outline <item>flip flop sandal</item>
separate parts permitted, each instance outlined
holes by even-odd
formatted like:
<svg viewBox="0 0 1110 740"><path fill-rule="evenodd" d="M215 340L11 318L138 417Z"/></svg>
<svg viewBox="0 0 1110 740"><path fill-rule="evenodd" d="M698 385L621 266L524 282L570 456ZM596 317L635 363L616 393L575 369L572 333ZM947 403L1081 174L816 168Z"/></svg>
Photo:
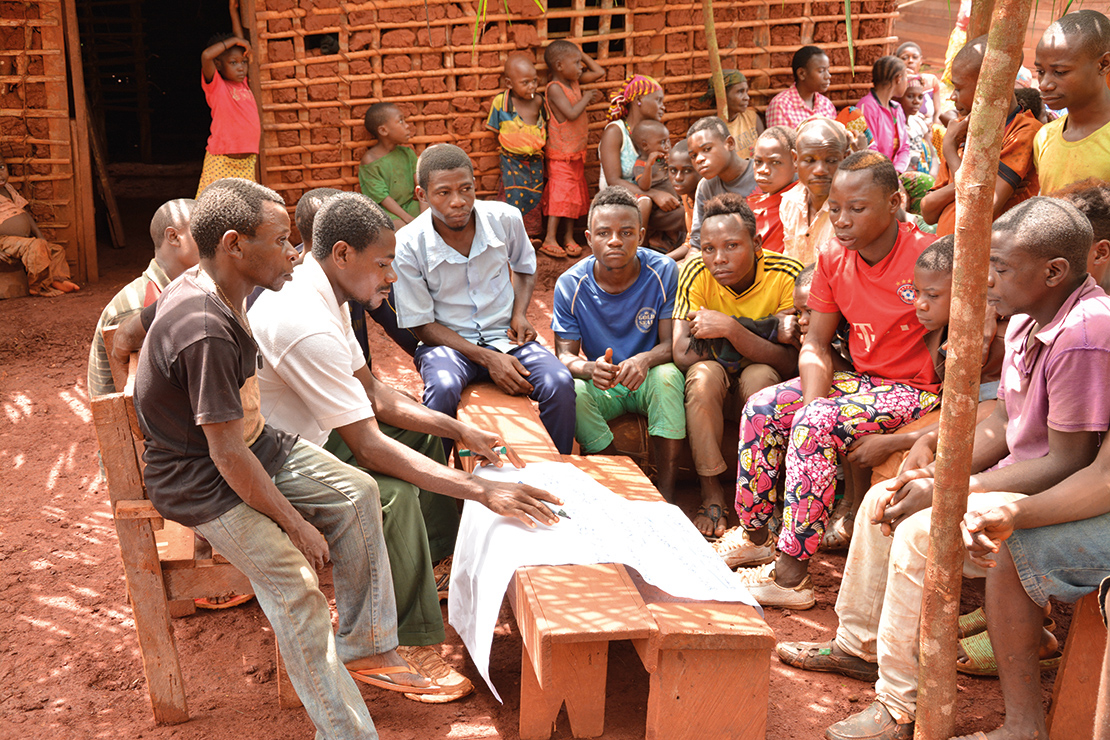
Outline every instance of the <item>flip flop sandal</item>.
<svg viewBox="0 0 1110 740"><path fill-rule="evenodd" d="M702 533L707 540L715 540L722 535L717 534L718 528L718 523L724 514L721 506L715 504L707 506L700 506L694 517L703 516L707 518L711 521L713 528L713 534L708 534ZM716 515L712 514L714 509L716 509Z"/></svg>
<svg viewBox="0 0 1110 740"><path fill-rule="evenodd" d="M964 639L987 630L987 624L984 610L980 607L969 613L960 616L958 620L958 634Z"/></svg>
<svg viewBox="0 0 1110 740"><path fill-rule="evenodd" d="M408 663L404 666L387 666L378 668L357 670L347 669L353 680L379 688L402 693L418 695L444 693L444 689L433 681L429 687L416 687L400 684L388 677L394 674L409 673L420 676L422 674Z"/></svg>
<svg viewBox="0 0 1110 740"><path fill-rule="evenodd" d="M564 247L566 256L573 258L579 257L583 252L583 248L574 242L568 242Z"/></svg>
<svg viewBox="0 0 1110 740"><path fill-rule="evenodd" d="M544 243L538 249L538 251L550 257L557 259L562 259L567 257L567 254L561 246Z"/></svg>
<svg viewBox="0 0 1110 740"><path fill-rule="evenodd" d="M254 598L252 594L238 594L234 595L230 595L226 601L220 602L216 602L209 598L198 598L194 600L195 604L197 608L213 610L219 610L231 608L247 602Z"/></svg>
<svg viewBox="0 0 1110 740"><path fill-rule="evenodd" d="M998 676L998 669L996 660L988 633L984 631L958 641L966 657L966 661L957 660L956 667L958 671L969 675L984 676ZM1053 654L1039 661L1040 671L1052 670L1059 667L1062 657L1061 651L1057 649Z"/></svg>

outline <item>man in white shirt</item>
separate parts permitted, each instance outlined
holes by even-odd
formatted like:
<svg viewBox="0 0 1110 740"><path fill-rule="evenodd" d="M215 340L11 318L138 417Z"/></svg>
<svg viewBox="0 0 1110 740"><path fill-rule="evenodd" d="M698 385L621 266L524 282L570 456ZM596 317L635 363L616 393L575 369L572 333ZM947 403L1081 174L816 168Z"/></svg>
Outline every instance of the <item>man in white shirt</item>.
<svg viewBox="0 0 1110 740"><path fill-rule="evenodd" d="M571 453L575 419L575 393L571 374L552 352L535 342L536 332L525 316L535 283L535 252L528 238L519 209L494 201L476 201L473 167L467 154L454 145L442 144L427 148L418 161L416 195L430 207L397 233L397 281L395 289L399 327L412 329L421 342L413 359L424 380L424 405L454 417L464 387L477 380L490 379L505 393L527 396L538 402L541 418L558 451L565 454Z"/></svg>
<svg viewBox="0 0 1110 740"><path fill-rule="evenodd" d="M381 304L396 276L392 269L395 241L390 220L373 202L358 194L346 193L329 198L316 214L311 251L284 291L263 293L248 314L264 361L258 374L263 414L272 425L319 445L343 460L372 474L380 489L386 542L397 603L399 652L422 674L435 681L441 692L405 695L424 702L450 701L466 695L474 686L446 664L432 646L446 639L433 571L433 561L451 554L458 525L457 499L474 499L503 515L516 517L530 526L557 521L542 501L557 503L556 497L526 485L493 483L447 467L440 437L456 440L487 460L499 463L493 448L500 443L496 436L430 410L378 380L369 369L354 336L345 304L352 299L374 308Z"/></svg>

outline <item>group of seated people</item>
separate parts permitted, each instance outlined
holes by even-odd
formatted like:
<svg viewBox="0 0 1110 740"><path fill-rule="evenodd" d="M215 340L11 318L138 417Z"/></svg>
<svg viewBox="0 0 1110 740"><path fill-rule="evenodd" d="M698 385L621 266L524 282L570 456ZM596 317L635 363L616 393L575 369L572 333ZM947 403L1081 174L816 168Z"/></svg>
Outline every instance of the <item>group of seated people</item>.
<svg viewBox="0 0 1110 740"><path fill-rule="evenodd" d="M874 705L828 728L832 739L912 737L917 685L917 645L938 429L921 420L942 403L955 239L922 233L908 216L901 173L884 152L854 149L852 131L826 116L772 125L755 138L751 160L740 155L728 123L713 116L699 120L667 155L670 181L692 207L686 252L665 254L646 247L645 203L622 183L603 188L590 202L585 233L590 255L559 276L551 309L554 352L542 346L529 319L537 260L519 207L476 198L474 168L466 152L448 143L425 148L415 166L417 212L400 228L371 200L357 193L307 192L295 208L302 249L293 248L286 205L277 193L247 180L219 179L193 200L170 201L151 221L156 258L104 311L89 357L90 395L115 391L100 330L117 323L116 354L141 350L134 400L144 435L147 491L159 513L192 529L247 575L274 630L295 688L323 736L374 736L355 680L431 702L455 700L474 688L433 647L444 640L439 564L451 555L458 524L457 499L471 499L530 526L555 524L558 496L525 485L489 482L445 465L453 444L500 466L502 438L455 419L463 389L480 379L537 401L543 424L560 453L613 454L612 419L629 412L646 416L661 494L673 501L678 460L688 442L703 499L693 522L762 605L806 610L817 602L808 567L820 547L850 545L836 606L840 626L829 644L780 643L776 652L789 665L877 682ZM1080 10L1049 26L1037 49L1037 66L1049 106L1069 109L1057 127L1004 148L998 174L982 348L984 388L974 446L965 575L988 578L985 615L965 632L990 635L1007 704L1006 724L989 738L1044 737L1038 676L1044 612L1049 597L1074 601L1110 575L1110 500L1100 439L1110 426L1101 382L1110 376L1110 300L1102 288L1110 259L1110 22L1096 11ZM377 379L347 304L391 319L392 336L406 337L423 382L423 403ZM970 42L953 63L954 96L964 129L984 47L979 39ZM339 630L335 631L313 571L333 559ZM728 530L726 455L739 450L734 500L739 526ZM956 207L943 176L924 202L942 218ZM895 479L870 486L872 472L895 454ZM739 438L726 439L725 418L739 421ZM1014 169L1020 148L1030 163L1026 172ZM794 97L806 92L804 67Z"/></svg>

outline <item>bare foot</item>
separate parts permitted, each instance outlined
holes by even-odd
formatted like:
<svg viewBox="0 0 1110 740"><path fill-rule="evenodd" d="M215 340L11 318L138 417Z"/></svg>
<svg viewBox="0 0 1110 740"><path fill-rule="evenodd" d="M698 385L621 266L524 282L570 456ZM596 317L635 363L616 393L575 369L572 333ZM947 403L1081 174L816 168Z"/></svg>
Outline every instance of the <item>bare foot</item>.
<svg viewBox="0 0 1110 740"><path fill-rule="evenodd" d="M67 280L56 280L51 283L51 287L66 293L76 292L80 290L80 287L74 283Z"/></svg>

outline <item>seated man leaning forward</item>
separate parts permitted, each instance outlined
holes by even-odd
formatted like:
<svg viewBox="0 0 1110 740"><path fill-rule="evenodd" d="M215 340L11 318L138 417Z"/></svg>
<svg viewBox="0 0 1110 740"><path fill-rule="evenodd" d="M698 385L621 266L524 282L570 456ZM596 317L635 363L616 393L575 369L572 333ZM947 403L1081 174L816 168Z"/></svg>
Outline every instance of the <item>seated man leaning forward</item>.
<svg viewBox="0 0 1110 740"><path fill-rule="evenodd" d="M701 256L688 261L681 270L674 314L673 356L675 364L686 372L686 421L694 463L701 487L702 504L692 522L705 537L719 537L727 529L724 489L718 477L728 469L721 449L725 416L737 420L744 403L751 395L797 373L797 349L774 339L778 322L774 314L793 310L794 280L803 267L795 260L762 249L756 219L744 198L733 193L714 197L706 203L702 228Z"/></svg>
<svg viewBox="0 0 1110 740"><path fill-rule="evenodd" d="M816 604L807 565L819 547L835 494L837 460L855 440L865 435L893 431L923 416L938 403L939 379L924 341L925 329L915 316L913 281L915 262L932 238L895 218L901 204L898 174L885 156L869 151L850 155L838 168L827 202L837 237L820 252L808 302L811 316L799 360L800 378L767 389L748 400L741 423L736 503L744 533L733 534L734 547L721 553L726 560L756 561L774 558L774 538L768 527L774 510L780 463L785 460L785 496L777 562L741 573L752 594L762 605L806 609ZM832 342L843 319L850 325L849 350L857 372L834 372Z"/></svg>
<svg viewBox="0 0 1110 740"><path fill-rule="evenodd" d="M1085 271L1093 232L1085 217L1065 201L1036 196L1007 211L993 226L987 299L1002 315L1011 315L997 403L993 414L976 425L968 510L991 509L1049 488L1090 464L1110 423L1110 395L1103 392L1110 377L1110 359L1104 340L1110 333L1110 300ZM808 670L835 672L865 681L877 678L877 700L869 708L830 727L825 736L834 740L912 738L916 709L920 612L930 524L933 482L931 467L904 473L892 483L873 486L859 509L836 607L839 624L833 643L780 643L776 650L784 663ZM984 568L965 559L964 576L984 577ZM1009 612L987 607L987 615L1001 615Z"/></svg>
<svg viewBox="0 0 1110 740"><path fill-rule="evenodd" d="M382 531L377 486L372 477L341 462L310 443L265 425L260 414L245 415L239 392L258 365L257 349L243 314L244 298L258 285L278 291L290 277L296 252L289 241L290 221L280 195L262 186L242 179L221 179L203 190L192 216L191 229L199 249L200 265L183 273L141 317L150 326L139 360L135 399L139 422L146 439L144 477L151 502L162 516L194 529L250 579L258 601L271 624L291 681L320 737L378 738L375 728L350 671L358 671L388 679L418 693L436 690L397 654L396 611ZM339 632L333 633L331 611L315 574L332 556Z"/></svg>
<svg viewBox="0 0 1110 740"><path fill-rule="evenodd" d="M683 375L672 362L671 331L678 269L673 259L646 248L637 248L643 229L635 197L624 187L614 186L600 191L591 204L586 235L594 255L572 266L559 279L555 290L552 325L558 357L573 375L577 402L575 437L586 454L615 454L608 421L630 411L647 417L658 470L657 485L665 500L672 501L677 460L686 431L683 403Z"/></svg>
<svg viewBox="0 0 1110 740"><path fill-rule="evenodd" d="M392 268L395 240L391 220L381 208L360 194L346 192L326 200L315 218L311 253L294 271L292 282L281 291L264 293L248 313L264 362L258 375L264 415L274 427L317 444L343 461L369 473L377 483L382 507L384 534L397 602L399 653L440 687L440 693L408 695L415 700L438 703L461 698L474 689L470 681L447 665L432 646L446 640L432 563L452 554L459 521L456 499L475 499L501 515L513 516L533 527L532 517L546 524L556 519L538 499L556 502L553 496L523 484L497 484L447 467L440 437L454 439L490 462L501 463L492 448L500 443L495 436L428 409L377 379L369 368L353 335L345 304L354 299L373 309L387 296L395 275Z"/></svg>
<svg viewBox="0 0 1110 740"><path fill-rule="evenodd" d="M417 196L430 207L397 233L396 292L399 327L412 329L421 342L413 358L424 382L424 405L454 418L463 389L476 380L491 379L501 390L512 395L526 395L538 402L541 419L559 453L568 454L572 451L575 417L575 396L572 375L552 353L535 341L536 332L525 316L534 289L536 260L519 209L499 202L475 200L475 183L472 163L463 149L442 143L425 149L417 164Z"/></svg>

